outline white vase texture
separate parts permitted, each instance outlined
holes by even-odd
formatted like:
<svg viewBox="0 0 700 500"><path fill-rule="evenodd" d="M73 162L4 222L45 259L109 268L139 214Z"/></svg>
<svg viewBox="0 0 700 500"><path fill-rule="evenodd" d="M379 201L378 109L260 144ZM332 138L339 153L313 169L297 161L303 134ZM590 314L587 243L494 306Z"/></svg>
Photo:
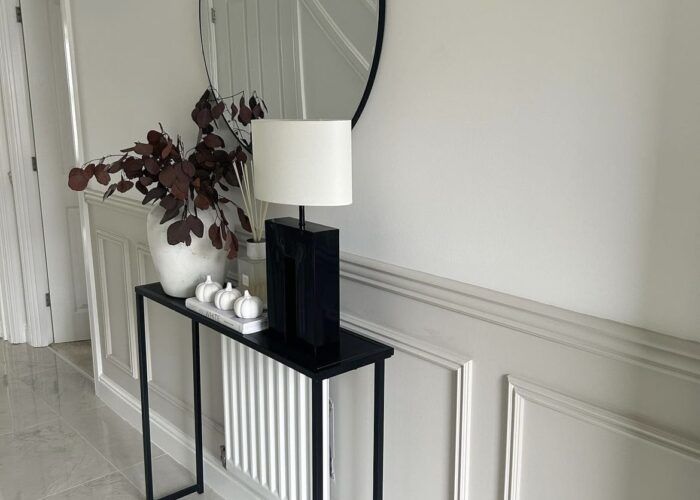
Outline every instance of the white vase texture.
<svg viewBox="0 0 700 500"><path fill-rule="evenodd" d="M213 281L221 283L224 281L227 253L224 249L218 250L213 246L207 234L207 229L215 222L215 212L210 209L197 211L197 215L202 221L205 228L204 235L200 238L192 234L192 243L188 246L182 242L175 245L170 245L167 240L167 228L173 221L162 224L160 222L166 210L157 204L149 212L147 219L147 237L153 262L160 279L164 292L172 297L185 298L194 296L196 285L204 280L209 275Z"/></svg>

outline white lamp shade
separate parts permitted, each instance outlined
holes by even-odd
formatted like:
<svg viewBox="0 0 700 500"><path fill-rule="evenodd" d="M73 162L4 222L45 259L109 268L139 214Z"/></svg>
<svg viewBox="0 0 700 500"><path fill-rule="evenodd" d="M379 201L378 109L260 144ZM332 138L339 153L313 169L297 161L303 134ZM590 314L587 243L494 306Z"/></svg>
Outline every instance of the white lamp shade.
<svg viewBox="0 0 700 500"><path fill-rule="evenodd" d="M256 199L280 204L318 206L333 206L348 205L352 203L352 177L351 122L347 120L334 120L312 121L261 119L252 122L252 133L254 168L254 190Z"/></svg>

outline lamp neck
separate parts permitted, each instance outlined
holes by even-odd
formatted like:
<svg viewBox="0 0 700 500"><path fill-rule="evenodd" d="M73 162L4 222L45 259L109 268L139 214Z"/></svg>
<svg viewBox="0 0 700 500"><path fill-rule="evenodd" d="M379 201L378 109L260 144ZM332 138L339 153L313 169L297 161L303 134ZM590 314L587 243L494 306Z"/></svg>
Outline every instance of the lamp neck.
<svg viewBox="0 0 700 500"><path fill-rule="evenodd" d="M306 229L305 228L305 208L302 204L299 207L299 228L302 230Z"/></svg>

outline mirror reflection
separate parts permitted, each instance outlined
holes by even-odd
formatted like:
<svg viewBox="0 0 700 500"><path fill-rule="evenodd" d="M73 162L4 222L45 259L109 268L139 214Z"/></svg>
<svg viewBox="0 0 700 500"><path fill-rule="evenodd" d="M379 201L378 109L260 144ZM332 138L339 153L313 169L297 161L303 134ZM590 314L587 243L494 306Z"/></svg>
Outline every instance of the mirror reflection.
<svg viewBox="0 0 700 500"><path fill-rule="evenodd" d="M246 105L259 103L265 117L295 119L352 119L370 82L378 28L380 0L200 0L200 19L204 58L212 89L229 105L234 104L238 107L242 96ZM240 123L233 123L228 112L226 117L234 133L245 141Z"/></svg>

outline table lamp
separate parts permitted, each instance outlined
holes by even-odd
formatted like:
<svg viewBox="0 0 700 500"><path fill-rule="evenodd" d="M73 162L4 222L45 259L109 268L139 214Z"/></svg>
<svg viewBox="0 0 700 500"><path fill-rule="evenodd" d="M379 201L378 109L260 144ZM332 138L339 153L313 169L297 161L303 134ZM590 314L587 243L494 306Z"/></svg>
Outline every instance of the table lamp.
<svg viewBox="0 0 700 500"><path fill-rule="evenodd" d="M274 332L283 335L287 342L310 349L315 355L337 351L339 335L339 229L305 221L305 206L336 206L352 204L351 122L347 120L304 121L263 119L252 122L252 133L254 164L254 190L256 198L268 202L299 206L299 218L279 218L266 221L266 243L269 328Z"/></svg>

